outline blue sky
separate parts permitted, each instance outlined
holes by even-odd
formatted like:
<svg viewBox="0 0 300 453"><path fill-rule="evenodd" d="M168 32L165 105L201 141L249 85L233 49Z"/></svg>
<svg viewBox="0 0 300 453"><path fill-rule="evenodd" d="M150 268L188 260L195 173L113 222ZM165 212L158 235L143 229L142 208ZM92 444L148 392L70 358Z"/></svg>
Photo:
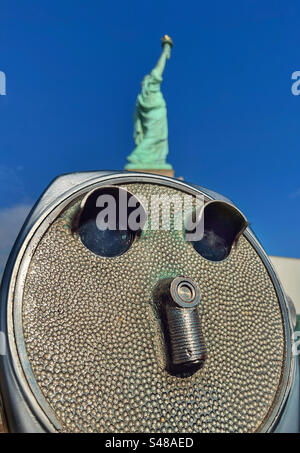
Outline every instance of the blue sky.
<svg viewBox="0 0 300 453"><path fill-rule="evenodd" d="M227 195L243 210L269 254L300 257L300 186L299 169L300 97L291 94L292 72L300 70L299 36L300 22L300 1L197 1L131 0L114 2L85 0L30 0L24 1L2 0L0 8L0 70L6 73L7 95L0 97L0 231L0 243L6 243L0 255L8 252L5 218L11 235L12 216L17 214L16 229L29 208L52 178L64 172L101 169L123 169L126 157L133 149L133 109L142 78L154 65L160 53L160 37L167 32L175 40L172 57L167 66L162 89L168 105L170 160L178 176Z"/></svg>

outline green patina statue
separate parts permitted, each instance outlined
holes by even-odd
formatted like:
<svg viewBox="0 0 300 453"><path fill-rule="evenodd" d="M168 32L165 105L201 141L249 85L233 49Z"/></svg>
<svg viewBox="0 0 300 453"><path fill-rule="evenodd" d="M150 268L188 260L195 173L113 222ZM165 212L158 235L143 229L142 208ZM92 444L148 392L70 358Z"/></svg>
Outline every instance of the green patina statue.
<svg viewBox="0 0 300 453"><path fill-rule="evenodd" d="M137 98L134 119L134 138L136 146L135 150L126 158L129 162L124 168L128 170L137 169L172 169L172 166L166 162L166 157L168 153L168 128L166 103L160 89L161 83L163 79L162 75L166 64L166 60L170 58L173 43L170 37L166 35L162 38L162 43L163 51L155 67L150 74L146 75L142 83L142 90Z"/></svg>

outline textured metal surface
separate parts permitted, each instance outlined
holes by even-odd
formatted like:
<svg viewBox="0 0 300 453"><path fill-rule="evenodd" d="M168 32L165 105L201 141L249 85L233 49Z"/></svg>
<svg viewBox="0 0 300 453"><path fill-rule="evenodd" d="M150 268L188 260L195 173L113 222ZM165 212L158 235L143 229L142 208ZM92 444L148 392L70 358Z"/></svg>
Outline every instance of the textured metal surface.
<svg viewBox="0 0 300 453"><path fill-rule="evenodd" d="M205 346L201 330L200 321L197 308L188 309L175 307L168 304L166 308L166 322L169 332L171 351L171 359L173 365L191 366L195 362L203 361L206 353Z"/></svg>
<svg viewBox="0 0 300 453"><path fill-rule="evenodd" d="M96 256L84 247L78 236L72 235L70 223L79 203L78 201L50 226L33 254L26 280L23 302L23 323L25 343L29 360L37 382L60 423L63 431L178 432L255 431L261 428L276 403L280 389L284 362L285 344L281 310L272 282L259 256L244 235L224 262L210 262L201 257L189 243L184 243L183 233L162 230L147 232L138 239L126 254L112 259ZM194 279L201 291L201 303L198 307L202 330L207 350L207 359L203 368L186 378L170 375L167 371L160 321L156 314L151 292L159 279L184 275ZM149 197L153 193L174 195L174 189L151 184L127 184L131 192Z"/></svg>

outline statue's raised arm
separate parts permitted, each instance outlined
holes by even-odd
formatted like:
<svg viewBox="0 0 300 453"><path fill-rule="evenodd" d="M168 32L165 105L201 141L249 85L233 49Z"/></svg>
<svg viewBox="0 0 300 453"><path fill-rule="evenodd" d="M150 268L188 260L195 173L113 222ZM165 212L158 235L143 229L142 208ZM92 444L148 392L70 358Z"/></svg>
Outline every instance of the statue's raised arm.
<svg viewBox="0 0 300 453"><path fill-rule="evenodd" d="M167 113L166 104L160 89L162 78L166 63L166 60L170 58L173 43L170 37L166 35L162 38L162 44L163 50L159 59L156 65L150 74L146 75L142 83L142 90L137 98L134 119L134 138L136 147L132 153L126 158L129 162L125 168L129 170L136 169L172 169L171 165L166 163L166 157L168 153L168 134Z"/></svg>
<svg viewBox="0 0 300 453"><path fill-rule="evenodd" d="M171 56L171 49L173 45L171 38L166 35L162 39L162 44L163 50L159 59L153 71L156 71L159 76L162 77L163 72L165 68L166 62L166 60L170 58Z"/></svg>

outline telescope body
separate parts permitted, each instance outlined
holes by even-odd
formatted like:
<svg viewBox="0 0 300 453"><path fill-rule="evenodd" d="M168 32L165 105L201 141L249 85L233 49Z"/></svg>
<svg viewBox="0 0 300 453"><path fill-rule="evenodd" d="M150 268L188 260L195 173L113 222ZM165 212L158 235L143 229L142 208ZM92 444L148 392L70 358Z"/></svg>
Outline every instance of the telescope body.
<svg viewBox="0 0 300 453"><path fill-rule="evenodd" d="M299 432L299 373L297 357L292 356L293 332L292 317L287 298L265 251L248 225L246 217L229 199L210 190L178 180L153 174L110 171L98 171L62 175L52 182L32 209L16 241L8 261L1 286L1 331L5 338L5 352L0 358L0 386L7 429L11 432L148 432L156 433L249 432ZM127 214L118 209L114 220L116 229L102 228L110 214L104 215L110 199L118 206L120 193L129 204ZM182 210L189 197L196 203L194 211ZM165 200L171 200L169 218L163 216ZM194 218L194 230L187 228L189 215ZM162 203L157 211L153 199ZM141 224L135 229L128 220L132 222ZM196 237L198 223L201 235Z"/></svg>

